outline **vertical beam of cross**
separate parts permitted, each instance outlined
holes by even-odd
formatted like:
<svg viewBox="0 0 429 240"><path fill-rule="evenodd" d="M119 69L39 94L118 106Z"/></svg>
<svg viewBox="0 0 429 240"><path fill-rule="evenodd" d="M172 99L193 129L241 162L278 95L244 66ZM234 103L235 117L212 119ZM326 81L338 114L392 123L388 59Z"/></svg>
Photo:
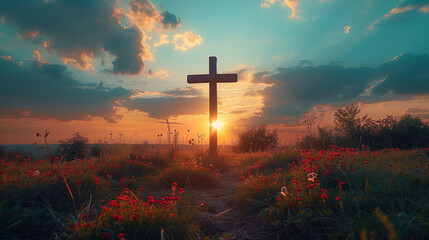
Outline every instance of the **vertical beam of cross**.
<svg viewBox="0 0 429 240"><path fill-rule="evenodd" d="M217 74L217 59L214 55L209 58L209 74L189 75L187 77L187 82L191 84L194 83L209 83L209 127L210 135L209 146L209 150L210 156L217 157L217 128L213 125L217 120L217 82L237 82L237 74Z"/></svg>
<svg viewBox="0 0 429 240"><path fill-rule="evenodd" d="M210 136L209 147L210 155L215 156L217 155L217 129L214 125L215 122L217 122L217 83L215 78L214 80L214 78L217 74L217 58L215 57L209 57L209 73L213 78L209 83L209 126Z"/></svg>

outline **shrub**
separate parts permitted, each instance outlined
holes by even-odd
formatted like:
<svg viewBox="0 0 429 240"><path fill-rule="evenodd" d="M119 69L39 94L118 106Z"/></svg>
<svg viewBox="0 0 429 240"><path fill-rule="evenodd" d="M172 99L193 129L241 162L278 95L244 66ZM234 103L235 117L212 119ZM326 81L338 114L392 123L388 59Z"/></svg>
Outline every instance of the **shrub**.
<svg viewBox="0 0 429 240"><path fill-rule="evenodd" d="M264 151L275 148L278 145L279 139L276 129L271 132L267 130L265 126L257 127L253 127L247 131L243 132L239 135L239 139L237 145L232 149L236 152Z"/></svg>
<svg viewBox="0 0 429 240"><path fill-rule="evenodd" d="M59 155L65 160L70 161L76 159L82 159L86 157L87 156L88 144L88 138L86 138L82 136L77 132L75 133L74 133L72 138L64 140L59 141L60 145L58 147L57 151L57 155Z"/></svg>

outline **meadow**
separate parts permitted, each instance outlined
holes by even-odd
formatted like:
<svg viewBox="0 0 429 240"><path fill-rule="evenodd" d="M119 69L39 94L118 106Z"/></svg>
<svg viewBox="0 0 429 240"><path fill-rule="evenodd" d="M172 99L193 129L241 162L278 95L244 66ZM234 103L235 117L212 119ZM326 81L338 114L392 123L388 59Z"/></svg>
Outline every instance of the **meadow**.
<svg viewBox="0 0 429 240"><path fill-rule="evenodd" d="M69 161L60 159L35 161L20 155L4 157L0 160L0 239L7 239L425 239L429 234L429 149L408 150L388 149L374 152L362 151L334 146L324 150L310 150L281 147L264 152L244 153L223 152L215 159L207 157L202 146L160 149L155 146L132 146L117 144L103 149L99 156Z"/></svg>

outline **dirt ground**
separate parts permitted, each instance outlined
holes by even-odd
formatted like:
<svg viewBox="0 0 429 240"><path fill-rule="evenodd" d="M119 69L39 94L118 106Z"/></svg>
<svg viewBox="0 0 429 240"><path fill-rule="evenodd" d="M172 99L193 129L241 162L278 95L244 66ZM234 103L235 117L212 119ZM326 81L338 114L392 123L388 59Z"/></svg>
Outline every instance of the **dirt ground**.
<svg viewBox="0 0 429 240"><path fill-rule="evenodd" d="M213 188L191 190L189 194L190 198L196 200L192 204L201 205L197 208L200 210L197 218L202 231L206 234L218 239L247 239L251 240L264 239L270 239L270 233L265 231L269 228L262 222L256 218L252 218L242 212L242 207L238 206L235 200L237 191L242 181L240 179L240 159L232 155L228 157L225 168L221 172L220 186Z"/></svg>

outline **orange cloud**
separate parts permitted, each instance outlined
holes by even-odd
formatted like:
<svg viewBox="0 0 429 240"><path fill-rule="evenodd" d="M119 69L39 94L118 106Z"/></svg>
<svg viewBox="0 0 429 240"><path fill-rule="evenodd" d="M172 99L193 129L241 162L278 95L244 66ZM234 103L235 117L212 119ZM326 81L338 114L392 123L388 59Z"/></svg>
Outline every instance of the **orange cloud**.
<svg viewBox="0 0 429 240"><path fill-rule="evenodd" d="M36 63L40 65L48 64L50 63L46 60L42 60L41 58L41 55L39 51L37 50L33 50L33 57L35 58L36 62Z"/></svg>
<svg viewBox="0 0 429 240"><path fill-rule="evenodd" d="M32 31L27 31L23 33L22 34L18 33L19 38L22 39L27 39L36 37L39 33L37 30L30 30Z"/></svg>
<svg viewBox="0 0 429 240"><path fill-rule="evenodd" d="M74 66L82 70L89 71L94 71L94 65L93 67L92 63L94 60L94 56L93 52L87 51L81 50L83 51L65 53L60 56L60 57L64 64L69 64Z"/></svg>
<svg viewBox="0 0 429 240"><path fill-rule="evenodd" d="M129 12L126 13L127 18L128 18L132 25L138 27L141 31L146 30L151 31L154 27L156 23L162 20L161 14L157 11L153 3L149 1L134 0L130 2L130 7Z"/></svg>
<svg viewBox="0 0 429 240"><path fill-rule="evenodd" d="M297 15L299 11L298 6L298 0L263 0L262 4L261 2L261 7L265 8L269 8L272 5L277 2L280 2L281 6L284 7L288 7L291 9L291 13L289 17L291 19L297 19L301 18Z"/></svg>
<svg viewBox="0 0 429 240"><path fill-rule="evenodd" d="M152 46L157 47L170 43L168 42L170 42L168 38L168 35L166 34L161 34L158 42L157 42Z"/></svg>
<svg viewBox="0 0 429 240"><path fill-rule="evenodd" d="M201 36L190 31L185 31L183 34L179 33L173 35L173 41L172 41L175 50L185 51L196 46L197 45L202 45L203 40Z"/></svg>
<svg viewBox="0 0 429 240"><path fill-rule="evenodd" d="M344 33L346 34L350 33L351 26L347 26L347 24L344 28Z"/></svg>
<svg viewBox="0 0 429 240"><path fill-rule="evenodd" d="M12 61L13 60L11 56L9 56L3 55L5 56L1 56L1 59L8 61Z"/></svg>

